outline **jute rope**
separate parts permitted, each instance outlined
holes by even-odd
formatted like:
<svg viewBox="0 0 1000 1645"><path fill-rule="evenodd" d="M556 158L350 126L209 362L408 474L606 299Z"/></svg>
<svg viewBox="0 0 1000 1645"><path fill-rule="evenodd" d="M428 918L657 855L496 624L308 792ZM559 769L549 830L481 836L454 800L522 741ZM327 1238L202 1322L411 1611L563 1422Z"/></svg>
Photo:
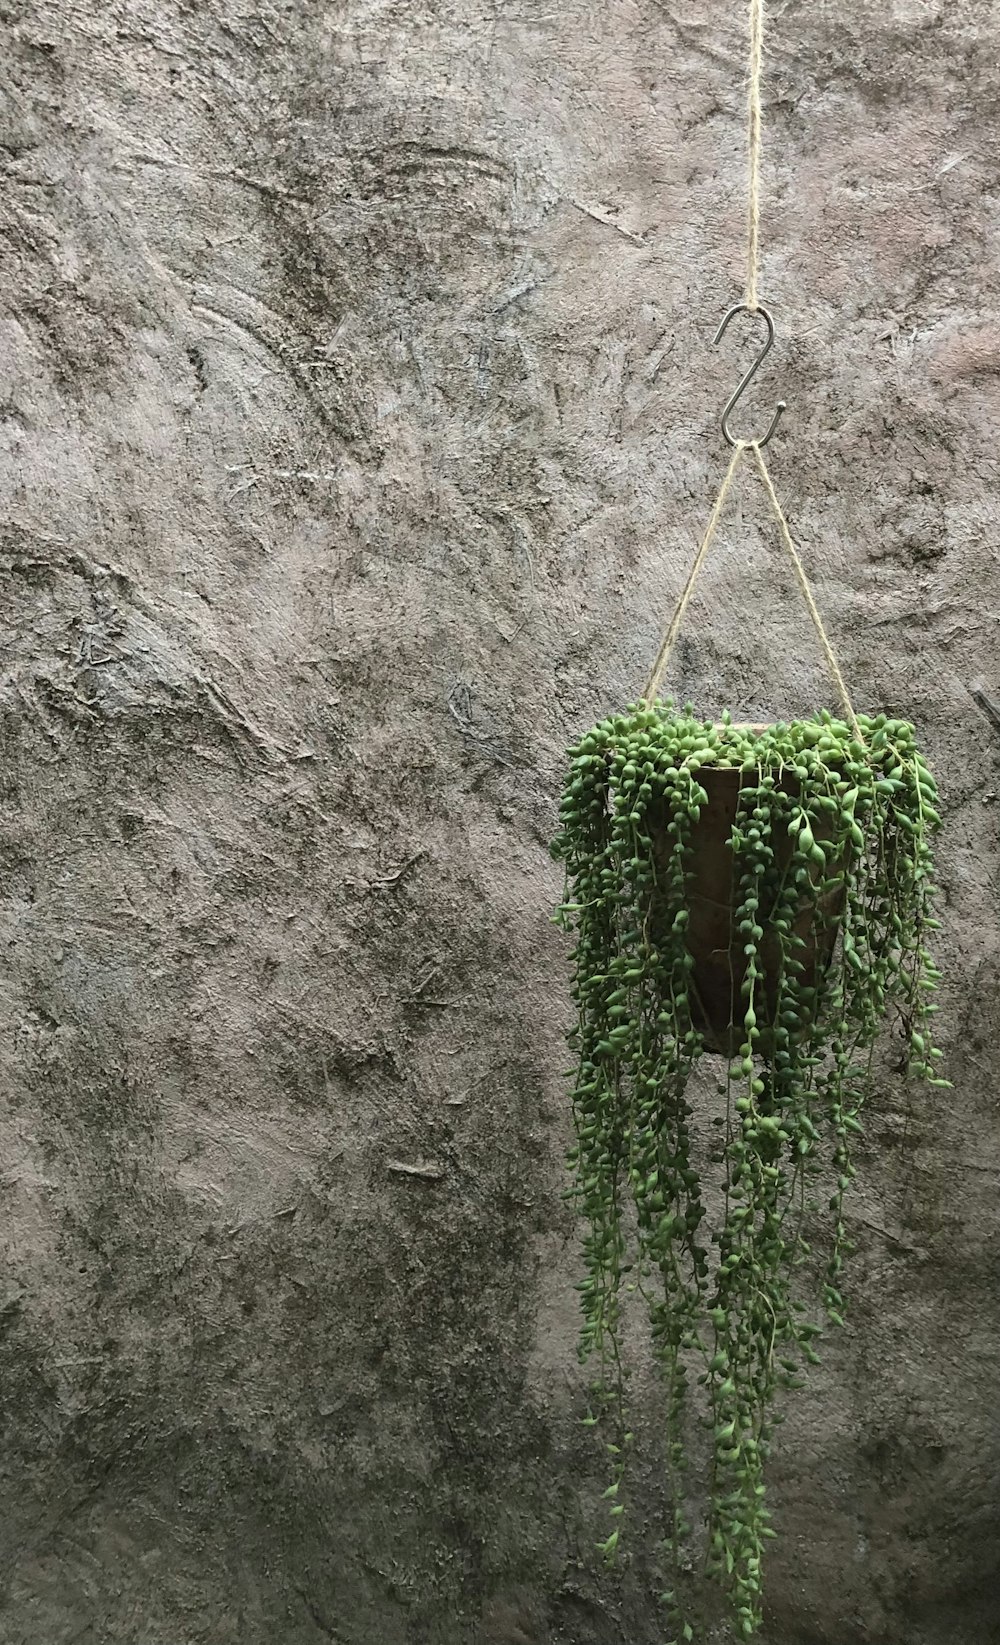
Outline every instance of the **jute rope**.
<svg viewBox="0 0 1000 1645"><path fill-rule="evenodd" d="M715 534L732 480L746 447L745 442L738 442L708 523L706 531L691 567L687 580L662 643L644 694L645 700L651 703L657 695L698 578Z"/></svg>
<svg viewBox="0 0 1000 1645"><path fill-rule="evenodd" d="M750 0L750 73L748 119L749 178L748 203L748 270L745 302L749 309L756 310L758 305L759 234L760 222L760 167L762 140L762 111L761 88L763 68L763 0Z"/></svg>
<svg viewBox="0 0 1000 1645"><path fill-rule="evenodd" d="M657 697L687 609L719 524L728 493L744 452L752 450L784 543L847 719L858 739L862 740L861 729L838 663L764 459L760 442L738 441L692 566L656 659L644 695L650 704ZM752 310L758 309L760 197L760 161L762 141L763 0L749 0L750 20L750 76L748 128L749 164L748 260L745 306Z"/></svg>
<svg viewBox="0 0 1000 1645"><path fill-rule="evenodd" d="M657 696L698 579L712 543L732 481L744 453L752 451L779 527L782 542L792 562L799 585L847 719L858 739L862 740L862 732L845 681L826 631L800 556L795 546L758 442L739 441L736 446L703 537L659 652L644 693L645 702L652 703Z"/></svg>
<svg viewBox="0 0 1000 1645"><path fill-rule="evenodd" d="M789 527L777 496L759 444L753 442L752 447L760 474L768 494L777 521L784 545L792 561L798 581L848 721L859 741L863 741L861 730L845 681L824 626L800 556L793 542Z"/></svg>

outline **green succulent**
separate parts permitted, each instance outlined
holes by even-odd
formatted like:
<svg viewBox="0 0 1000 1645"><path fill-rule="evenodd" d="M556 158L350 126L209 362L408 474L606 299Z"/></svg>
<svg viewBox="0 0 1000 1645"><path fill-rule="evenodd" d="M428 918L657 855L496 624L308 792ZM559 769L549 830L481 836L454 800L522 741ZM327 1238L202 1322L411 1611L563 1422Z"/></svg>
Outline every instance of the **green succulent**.
<svg viewBox="0 0 1000 1645"><path fill-rule="evenodd" d="M664 1394L672 1510L665 1536L675 1581L664 1597L676 1639L694 1637L682 1592L690 1531L685 1512L692 1378L700 1381L713 1458L705 1519L707 1569L727 1593L738 1632L751 1637L760 1626L764 1543L771 1532L763 1477L781 1388L800 1387L803 1367L817 1362L817 1326L800 1296L797 1270L810 1267L805 1207L821 1194L830 1211L821 1307L835 1325L843 1321L842 1271L849 1246L843 1211L879 1032L892 1014L901 1026L910 1072L941 1086L931 1028L936 971L926 942L934 929L931 839L940 825L935 784L906 721L862 717L854 729L829 715L760 729L702 722L688 712L640 703L598 725L572 749L554 856L565 864L567 888L558 919L575 935L572 1197L585 1221L581 1355L598 1363L592 1418L612 1421L612 1533L600 1547L609 1560L620 1548L626 1463L631 1449L622 1347L622 1310L630 1289L645 1301ZM707 800L704 773L722 768L739 772L735 820L730 831L732 998L731 1036L719 1078L714 1153L697 1141L690 1078L713 1044L690 938L692 868ZM810 964L810 942L822 950L822 961Z"/></svg>

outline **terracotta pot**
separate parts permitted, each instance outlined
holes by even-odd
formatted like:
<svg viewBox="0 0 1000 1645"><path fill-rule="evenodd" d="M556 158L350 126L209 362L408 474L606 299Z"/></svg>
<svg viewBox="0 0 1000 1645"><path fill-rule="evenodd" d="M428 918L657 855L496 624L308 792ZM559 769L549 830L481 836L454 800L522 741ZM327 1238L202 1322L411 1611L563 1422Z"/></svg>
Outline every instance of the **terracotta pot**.
<svg viewBox="0 0 1000 1645"><path fill-rule="evenodd" d="M707 1049L731 1057L742 1042L743 986L747 967L743 937L732 929L733 861L730 841L744 775L739 769L707 767L698 771L698 779L709 797L692 832L688 903L690 917L687 929L688 948L693 958L692 1017L704 1036ZM826 972L835 945L844 892L840 886L819 900L820 920L813 901L806 901L792 927L807 946L797 952L806 970L802 981L810 987ZM761 947L769 1016L775 1007L780 956L777 934L768 934L769 909L760 907L757 917L765 932ZM786 865L792 854L792 842L786 830L776 826L771 840L779 866ZM814 824L813 831L817 839L829 838L829 833ZM830 878L830 867L814 869L816 877ZM797 786L793 777L785 790L795 793ZM766 1038L759 1047L767 1055Z"/></svg>

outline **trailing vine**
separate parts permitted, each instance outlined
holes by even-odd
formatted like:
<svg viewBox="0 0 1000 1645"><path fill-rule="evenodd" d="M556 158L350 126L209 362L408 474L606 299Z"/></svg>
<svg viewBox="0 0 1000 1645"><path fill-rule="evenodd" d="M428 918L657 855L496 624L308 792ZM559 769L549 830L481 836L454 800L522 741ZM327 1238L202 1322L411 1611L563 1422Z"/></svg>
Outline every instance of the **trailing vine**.
<svg viewBox="0 0 1000 1645"><path fill-rule="evenodd" d="M612 1421L611 1535L599 1546L609 1560L618 1552L630 1446L622 1340L622 1308L629 1289L644 1299L664 1391L670 1516L664 1540L674 1578L663 1596L675 1640L694 1639L683 1573L691 1558L687 1518L691 1381L698 1374L711 1451L706 1522L706 1568L727 1596L738 1632L751 1637L761 1625L763 1543L771 1536L764 1478L779 1389L800 1386L821 1329L798 1293L796 1269L810 1267L810 1205L821 1193L831 1218L820 1301L829 1321L843 1323L842 1268L850 1247L843 1213L879 1031L891 1012L902 1027L910 1072L941 1086L931 1028L936 971L927 944L934 922L931 840L940 823L935 785L908 723L883 716L859 720L861 734L830 716L759 729L703 723L687 712L642 703L592 729L572 750L554 855L565 864L568 885L559 920L575 934L575 976L573 1197L586 1223L580 1352L599 1367L590 1422ZM690 923L692 871L708 796L707 771L738 771L735 820L730 831L732 1026L713 1119L714 1150L705 1147L689 1089L705 1051L717 1049L698 989Z"/></svg>

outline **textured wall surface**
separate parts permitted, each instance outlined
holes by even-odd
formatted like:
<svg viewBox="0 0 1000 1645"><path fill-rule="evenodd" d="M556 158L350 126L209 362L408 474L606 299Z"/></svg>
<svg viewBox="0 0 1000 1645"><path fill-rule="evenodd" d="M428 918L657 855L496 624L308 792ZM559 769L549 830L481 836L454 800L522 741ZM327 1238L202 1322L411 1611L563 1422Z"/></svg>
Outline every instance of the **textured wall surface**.
<svg viewBox="0 0 1000 1645"><path fill-rule="evenodd" d="M716 417L753 348L749 328L710 342L743 277L745 15L727 0L213 0L3 0L0 652L0 1642L21 1645L655 1645L656 1401L638 1378L643 1456L631 1565L609 1577L593 1555L604 1476L575 1356L576 1230L562 1201L567 945L548 920L560 883L549 857L565 744L594 718L638 694L726 463ZM744 416L790 402L771 466L860 707L913 717L944 791L941 1036L956 1089L929 1095L886 1072L855 1193L851 1320L791 1409L773 1469L776 1522L765 1645L985 1645L1000 1638L1000 1078L988 1046L1000 1029L997 834L1000 734L969 688L1000 698L997 430L1000 425L1000 4L997 0L774 0L769 13L762 290L780 333ZM833 699L757 487L746 474L693 607L670 683L705 711L780 718Z"/></svg>

